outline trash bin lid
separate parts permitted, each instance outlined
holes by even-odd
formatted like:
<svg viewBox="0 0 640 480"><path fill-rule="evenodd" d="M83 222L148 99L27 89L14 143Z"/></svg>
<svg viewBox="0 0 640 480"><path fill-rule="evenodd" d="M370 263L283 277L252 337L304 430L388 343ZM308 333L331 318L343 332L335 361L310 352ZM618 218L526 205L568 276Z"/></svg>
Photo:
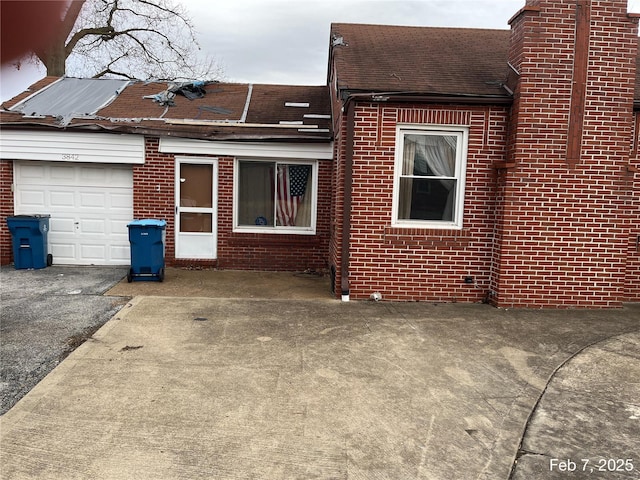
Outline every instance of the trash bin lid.
<svg viewBox="0 0 640 480"><path fill-rule="evenodd" d="M20 214L8 217L9 218L17 218L21 219L32 218L50 218L50 214Z"/></svg>
<svg viewBox="0 0 640 480"><path fill-rule="evenodd" d="M166 220L146 219L137 219L132 221L126 226L151 227L155 227L162 228L166 226Z"/></svg>

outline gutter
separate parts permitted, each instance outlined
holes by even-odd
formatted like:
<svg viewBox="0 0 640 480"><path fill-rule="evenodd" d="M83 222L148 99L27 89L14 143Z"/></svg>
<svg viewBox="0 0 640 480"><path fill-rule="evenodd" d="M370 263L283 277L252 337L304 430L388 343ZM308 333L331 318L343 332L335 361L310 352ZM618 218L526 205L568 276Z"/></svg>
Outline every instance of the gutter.
<svg viewBox="0 0 640 480"><path fill-rule="evenodd" d="M364 92L360 92L353 90L344 91L342 99L346 101L352 98L367 100L374 102L399 103L439 103L454 104L477 105L511 105L513 102L512 94L505 90L509 95L481 95L447 94L443 95L433 94L427 94L416 92L406 91L374 92L370 91ZM506 85L501 85L503 89Z"/></svg>

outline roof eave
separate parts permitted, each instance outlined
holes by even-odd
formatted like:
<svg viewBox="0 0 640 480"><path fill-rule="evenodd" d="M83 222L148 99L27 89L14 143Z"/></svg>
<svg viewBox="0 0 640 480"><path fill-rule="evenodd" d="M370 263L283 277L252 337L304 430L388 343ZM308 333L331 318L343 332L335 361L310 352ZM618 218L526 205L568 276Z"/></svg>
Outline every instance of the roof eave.
<svg viewBox="0 0 640 480"><path fill-rule="evenodd" d="M331 132L321 135L307 135L303 134L289 135L280 131L272 133L246 133L222 131L213 129L205 134L188 130L171 130L155 128L149 126L117 125L110 126L91 123L69 125L63 126L34 122L3 122L1 128L37 130L43 131L48 130L83 131L101 132L119 134L130 134L148 136L182 138L198 140L221 141L235 140L233 141L271 142L327 143L333 141L333 136Z"/></svg>
<svg viewBox="0 0 640 480"><path fill-rule="evenodd" d="M371 91L348 89L341 90L341 97L344 102L348 98L353 100L374 102L379 103L421 103L442 104L503 105L508 106L512 104L513 100L512 96L503 95L469 94L442 94L418 92L395 92Z"/></svg>

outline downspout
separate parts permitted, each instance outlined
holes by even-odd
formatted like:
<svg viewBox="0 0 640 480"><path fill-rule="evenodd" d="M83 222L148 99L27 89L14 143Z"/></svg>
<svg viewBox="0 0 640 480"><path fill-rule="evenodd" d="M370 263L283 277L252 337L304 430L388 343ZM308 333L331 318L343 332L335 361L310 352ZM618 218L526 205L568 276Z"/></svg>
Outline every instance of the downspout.
<svg viewBox="0 0 640 480"><path fill-rule="evenodd" d="M353 96L348 96L344 104L346 116L345 161L343 204L342 225L341 266L341 300L345 302L349 302L349 291L350 289L349 280L350 240L351 232L351 216L352 194L353 172L353 158L354 148L353 143L354 139L355 107L353 101Z"/></svg>

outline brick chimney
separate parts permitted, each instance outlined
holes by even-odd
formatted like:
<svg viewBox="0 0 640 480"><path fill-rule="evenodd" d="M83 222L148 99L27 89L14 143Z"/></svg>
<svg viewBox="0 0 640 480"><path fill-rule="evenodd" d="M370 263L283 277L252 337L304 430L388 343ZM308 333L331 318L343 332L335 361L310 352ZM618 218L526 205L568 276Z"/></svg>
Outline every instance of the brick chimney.
<svg viewBox="0 0 640 480"><path fill-rule="evenodd" d="M628 170L633 132L633 108L638 32L637 18L627 14L627 0L528 0L524 8L511 19L510 73L514 96L510 122L506 168L500 170L495 252L492 285L494 302L501 306L620 307L624 297L625 261L629 229L635 213L630 209L633 182Z"/></svg>

